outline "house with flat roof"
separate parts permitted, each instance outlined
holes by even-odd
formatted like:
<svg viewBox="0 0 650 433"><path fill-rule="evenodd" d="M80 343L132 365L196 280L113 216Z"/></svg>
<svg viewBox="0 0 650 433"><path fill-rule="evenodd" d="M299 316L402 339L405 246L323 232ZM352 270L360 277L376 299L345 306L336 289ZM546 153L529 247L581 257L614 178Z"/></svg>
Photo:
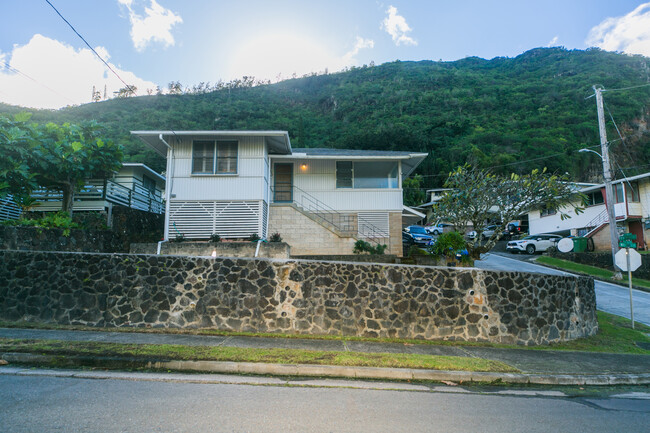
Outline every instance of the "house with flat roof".
<svg viewBox="0 0 650 433"><path fill-rule="evenodd" d="M214 233L225 239L231 238L240 239L255 234L263 239L276 232L291 246L291 255L324 255L351 254L357 238L388 245L387 253L402 255L401 233L403 205L402 194L402 180L412 173L427 155L426 153L318 148L292 148L287 131L131 131L138 137L167 159L167 172L165 240L181 236L188 239L207 239Z"/></svg>
<svg viewBox="0 0 650 433"><path fill-rule="evenodd" d="M577 184L581 192L587 196L587 206L582 213L576 214L572 206L566 206L564 210L571 218L562 220L559 212L549 209L535 209L528 213L529 225L531 234L546 233L581 236L592 238L596 250L609 250L611 242L609 231L609 222L604 184ZM637 235L638 249L647 249L647 242L650 238L650 172L639 175L612 181L614 193L613 205L619 232L629 232Z"/></svg>

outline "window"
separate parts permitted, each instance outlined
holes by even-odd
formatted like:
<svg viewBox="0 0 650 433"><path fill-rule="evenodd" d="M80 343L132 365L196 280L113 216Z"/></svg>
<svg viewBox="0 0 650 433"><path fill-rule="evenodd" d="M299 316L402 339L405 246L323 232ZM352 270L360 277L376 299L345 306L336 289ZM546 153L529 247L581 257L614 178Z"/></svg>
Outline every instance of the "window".
<svg viewBox="0 0 650 433"><path fill-rule="evenodd" d="M614 190L616 198L615 204L616 203L624 203L623 187L622 183L617 183L619 184L614 185Z"/></svg>
<svg viewBox="0 0 650 433"><path fill-rule="evenodd" d="M224 141L198 140L193 142L192 155L192 174L237 174L238 149L238 141Z"/></svg>
<svg viewBox="0 0 650 433"><path fill-rule="evenodd" d="M557 210L555 209L550 209L545 206L541 209L540 213L540 217L548 216L553 215L557 213Z"/></svg>
<svg viewBox="0 0 650 433"><path fill-rule="evenodd" d="M376 189L398 188L398 164L395 162L361 162L337 161L336 182L337 188Z"/></svg>
<svg viewBox="0 0 650 433"><path fill-rule="evenodd" d="M604 203L604 198L602 193L603 192L599 190L587 194L587 206L599 205Z"/></svg>
<svg viewBox="0 0 650 433"><path fill-rule="evenodd" d="M154 194L155 193L156 185L155 181L151 178L145 175L143 175L143 187L152 194Z"/></svg>
<svg viewBox="0 0 650 433"><path fill-rule="evenodd" d="M640 202L639 193L638 183L636 182L632 182L630 183L626 183L625 187L626 193L626 195L628 202Z"/></svg>

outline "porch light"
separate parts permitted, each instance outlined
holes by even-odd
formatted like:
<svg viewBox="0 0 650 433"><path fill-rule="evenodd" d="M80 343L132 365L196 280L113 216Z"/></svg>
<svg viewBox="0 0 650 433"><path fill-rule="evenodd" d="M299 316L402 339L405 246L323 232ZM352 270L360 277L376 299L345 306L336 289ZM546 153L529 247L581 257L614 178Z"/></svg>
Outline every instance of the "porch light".
<svg viewBox="0 0 650 433"><path fill-rule="evenodd" d="M303 163L300 165L301 171L306 171L308 167L309 166L305 163Z"/></svg>

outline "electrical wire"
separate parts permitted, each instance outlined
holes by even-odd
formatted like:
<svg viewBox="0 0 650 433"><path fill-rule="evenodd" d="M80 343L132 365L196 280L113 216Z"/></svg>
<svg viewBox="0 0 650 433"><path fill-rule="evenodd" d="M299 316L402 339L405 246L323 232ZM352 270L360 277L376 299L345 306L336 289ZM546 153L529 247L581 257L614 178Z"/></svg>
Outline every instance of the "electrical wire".
<svg viewBox="0 0 650 433"><path fill-rule="evenodd" d="M618 91L629 90L644 87L646 87L650 86L650 83L646 83L646 84L634 86L631 86L622 88L606 89L602 89L603 92L607 91L611 92L612 91Z"/></svg>
<svg viewBox="0 0 650 433"><path fill-rule="evenodd" d="M127 84L113 68L106 62L86 40L75 28L56 8L49 0L45 0L59 16L87 46L104 64L108 68L126 87L131 93L137 96L136 90L134 86Z"/></svg>
<svg viewBox="0 0 650 433"><path fill-rule="evenodd" d="M60 93L46 85L40 82L23 72L14 67L10 66L7 60L4 63L4 67L10 71L15 73L45 88L59 96L63 97L69 101L74 105L77 103L65 95Z"/></svg>

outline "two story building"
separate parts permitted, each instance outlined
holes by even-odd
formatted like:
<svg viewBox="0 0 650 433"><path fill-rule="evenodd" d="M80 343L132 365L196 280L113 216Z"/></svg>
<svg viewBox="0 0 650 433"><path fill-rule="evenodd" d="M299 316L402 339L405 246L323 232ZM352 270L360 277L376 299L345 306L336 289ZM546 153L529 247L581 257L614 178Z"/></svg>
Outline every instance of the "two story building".
<svg viewBox="0 0 650 433"><path fill-rule="evenodd" d="M207 239L214 233L223 238L246 238L254 234L263 239L277 232L291 247L292 255L321 255L350 254L357 239L388 245L388 253L401 255L402 181L426 158L427 153L312 148L292 149L287 131L133 131L132 133L167 159L167 176L165 240L181 236L190 239Z"/></svg>

